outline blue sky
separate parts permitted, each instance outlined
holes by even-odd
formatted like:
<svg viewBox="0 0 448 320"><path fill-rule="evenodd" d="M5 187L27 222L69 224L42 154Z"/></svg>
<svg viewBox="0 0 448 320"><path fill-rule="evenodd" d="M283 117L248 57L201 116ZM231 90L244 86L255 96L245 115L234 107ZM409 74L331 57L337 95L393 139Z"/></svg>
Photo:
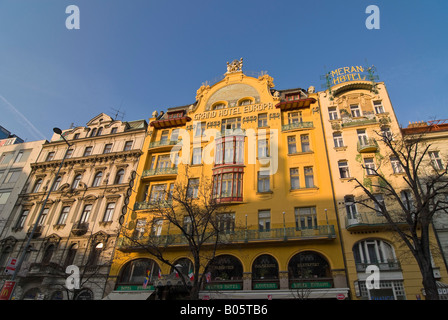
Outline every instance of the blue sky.
<svg viewBox="0 0 448 320"><path fill-rule="evenodd" d="M448 97L446 93L448 81L448 0L412 1L347 0L343 1L317 0L313 1L215 0L164 1L131 0L1 0L0 5L0 125L28 141L52 138L52 127L69 128L72 123L76 126L83 126L92 118L102 112L114 116L113 108L125 112L123 120L148 119L154 110L165 110L169 107L194 103L197 89L206 81L210 81L226 73L226 62L244 57L243 71L267 71L274 79L275 89L315 86L319 91L323 82L319 77L327 71L350 65L375 65L381 81L385 82L399 121L404 127L411 121L448 118ZM380 8L380 30L370 30L365 27L366 7L373 4ZM77 5L80 10L80 30L67 30L65 8L70 5Z"/></svg>

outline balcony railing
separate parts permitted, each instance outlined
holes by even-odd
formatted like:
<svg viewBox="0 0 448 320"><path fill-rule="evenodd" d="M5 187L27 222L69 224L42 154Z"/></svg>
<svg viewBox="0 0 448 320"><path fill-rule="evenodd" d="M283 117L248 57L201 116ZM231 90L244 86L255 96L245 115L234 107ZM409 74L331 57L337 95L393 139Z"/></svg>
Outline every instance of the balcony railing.
<svg viewBox="0 0 448 320"><path fill-rule="evenodd" d="M178 172L178 168L176 167L174 168L160 168L145 170L143 171L142 176L143 177L158 175L164 175L171 174L176 175Z"/></svg>
<svg viewBox="0 0 448 320"><path fill-rule="evenodd" d="M154 210L160 208L167 208L171 206L172 205L172 201L162 200L163 201L150 202L144 201L140 202L136 202L134 205L134 210Z"/></svg>
<svg viewBox="0 0 448 320"><path fill-rule="evenodd" d="M291 123L284 125L282 125L282 131L292 130L297 129L305 129L312 128L313 126L313 122L293 122L295 123Z"/></svg>
<svg viewBox="0 0 448 320"><path fill-rule="evenodd" d="M163 147L166 146L173 146L175 145L180 141L176 140L159 140L161 141L156 141L152 142L149 144L149 148Z"/></svg>
<svg viewBox="0 0 448 320"><path fill-rule="evenodd" d="M360 126L362 125L373 124L378 122L376 118L375 117L371 118L357 118L353 119L349 117L342 119L342 127Z"/></svg>
<svg viewBox="0 0 448 320"><path fill-rule="evenodd" d="M369 152L373 152L377 151L378 147L378 144L376 140L372 138L367 138L366 140L361 143L359 140L357 143L357 148L358 152L362 153Z"/></svg>
<svg viewBox="0 0 448 320"><path fill-rule="evenodd" d="M380 271L396 271L401 270L401 266L399 261L394 260L390 260L386 262L371 262L367 263L356 262L356 270L359 272L365 272L368 266L373 265L374 265L378 267Z"/></svg>
<svg viewBox="0 0 448 320"><path fill-rule="evenodd" d="M84 235L88 230L89 224L88 222L84 222L80 221L76 223L73 226L71 231L73 235L78 236Z"/></svg>
<svg viewBox="0 0 448 320"><path fill-rule="evenodd" d="M335 239L335 232L334 225L322 225L311 229L302 229L298 230L295 228L277 228L263 231L257 230L240 230L232 232L224 232L220 233L218 243L225 244L265 241L273 241L302 240ZM142 237L135 241L127 238L120 238L117 246L123 249L128 248L142 247L146 244L157 245L180 245L178 246L188 245L188 242L184 235L180 234L175 234L171 235L147 236ZM213 244L216 239L215 237L211 236L209 240L209 244Z"/></svg>

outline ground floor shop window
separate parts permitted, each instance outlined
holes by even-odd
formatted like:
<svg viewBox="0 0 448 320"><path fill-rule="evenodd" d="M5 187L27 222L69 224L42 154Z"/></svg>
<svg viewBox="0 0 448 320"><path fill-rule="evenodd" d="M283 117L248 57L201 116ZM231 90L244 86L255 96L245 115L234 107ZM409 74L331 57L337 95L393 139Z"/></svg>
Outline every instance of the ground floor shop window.
<svg viewBox="0 0 448 320"><path fill-rule="evenodd" d="M326 259L319 254L311 251L306 251L295 255L290 261L288 265L289 284L291 289L312 289L329 288L333 287L333 281L329 265Z"/></svg>
<svg viewBox="0 0 448 320"><path fill-rule="evenodd" d="M371 290L367 289L366 282L362 281L356 282L359 287L359 292L361 299L368 300L406 300L406 297L404 288L403 281L399 280L391 280L387 281L380 281L380 288Z"/></svg>
<svg viewBox="0 0 448 320"><path fill-rule="evenodd" d="M252 288L256 290L259 289L279 289L279 271L278 264L275 258L270 255L265 254L256 258L252 266Z"/></svg>
<svg viewBox="0 0 448 320"><path fill-rule="evenodd" d="M243 289L242 279L243 277L243 267L241 263L237 258L230 255L222 255L214 258L209 267L208 268L207 280L206 282L205 289L212 290L239 290Z"/></svg>

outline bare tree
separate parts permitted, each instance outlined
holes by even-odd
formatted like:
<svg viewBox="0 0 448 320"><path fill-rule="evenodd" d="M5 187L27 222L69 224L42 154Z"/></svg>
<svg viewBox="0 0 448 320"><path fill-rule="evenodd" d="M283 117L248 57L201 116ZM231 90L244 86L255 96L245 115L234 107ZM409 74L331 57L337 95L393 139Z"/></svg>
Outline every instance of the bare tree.
<svg viewBox="0 0 448 320"><path fill-rule="evenodd" d="M217 202L213 194L213 183L206 177L191 179L188 173L188 166L183 180L179 178L170 191L161 193L157 198L149 201L148 206L152 211L150 222L145 229L143 236L135 236L136 223L132 222L122 229L122 235L135 246L142 248L152 256L175 270L189 294L189 299L199 299L199 290L205 282L207 269L214 258L219 245L225 242L224 233L220 232L220 228L226 221L226 208ZM170 259L169 252L173 250L173 246L186 246L193 263L193 270L181 270L179 264ZM166 228L163 234L156 230L162 220Z"/></svg>
<svg viewBox="0 0 448 320"><path fill-rule="evenodd" d="M376 132L385 145L386 154L378 157L380 161L376 167L363 167L373 179L361 181L355 177L351 180L356 182L356 187L362 189L364 195L355 202L381 215L385 218L389 226L399 237L409 249L418 264L422 277L422 283L426 293L426 298L430 300L439 300L437 285L433 273L432 258L430 248L430 228L435 213L448 213L448 184L447 165L443 166L431 160L428 153L432 145L424 141L424 133L412 135L394 136ZM395 172L401 173L405 187L398 189L397 183L391 175L386 175L381 171L384 164L392 165Z"/></svg>

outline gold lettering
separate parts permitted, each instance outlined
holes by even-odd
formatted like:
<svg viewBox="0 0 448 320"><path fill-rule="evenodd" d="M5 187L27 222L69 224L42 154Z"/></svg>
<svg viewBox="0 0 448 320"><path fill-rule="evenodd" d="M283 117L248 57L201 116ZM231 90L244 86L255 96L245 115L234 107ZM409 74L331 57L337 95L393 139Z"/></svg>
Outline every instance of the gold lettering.
<svg viewBox="0 0 448 320"><path fill-rule="evenodd" d="M347 67L342 68L344 69L344 73L349 73L350 72L349 69L351 68Z"/></svg>
<svg viewBox="0 0 448 320"><path fill-rule="evenodd" d="M363 68L364 67L360 66L355 67L357 68L357 72L364 72Z"/></svg>

